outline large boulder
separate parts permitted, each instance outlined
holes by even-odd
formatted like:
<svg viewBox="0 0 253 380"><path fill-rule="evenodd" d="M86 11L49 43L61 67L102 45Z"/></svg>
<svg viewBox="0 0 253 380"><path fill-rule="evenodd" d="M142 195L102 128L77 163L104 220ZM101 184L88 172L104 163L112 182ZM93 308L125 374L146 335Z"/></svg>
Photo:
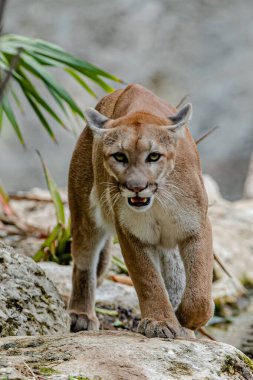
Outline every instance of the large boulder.
<svg viewBox="0 0 253 380"><path fill-rule="evenodd" d="M1 371L3 375L8 375L8 379L45 379L43 375L47 375L47 379L53 379L120 380L168 380L172 379L195 380L201 380L205 379L212 380L239 379L252 380L253 376L253 362L242 353L233 347L225 344L206 341L188 340L168 340L156 338L150 339L138 334L119 332L84 332L62 336L28 337L24 338L10 337L0 339L0 358Z"/></svg>
<svg viewBox="0 0 253 380"><path fill-rule="evenodd" d="M252 249L253 245L253 199L246 199L234 202L227 201L221 196L216 182L210 177L206 175L204 178L209 200L209 215L211 220L213 232L214 248L215 253L225 265L228 270L235 278L234 282L238 280L245 284L253 285L253 253ZM217 277L224 278L224 289L228 283L228 278L221 270ZM240 288L239 284L233 285L234 290ZM219 270L216 265L217 272Z"/></svg>
<svg viewBox="0 0 253 380"><path fill-rule="evenodd" d="M69 318L59 294L51 280L47 278L44 271L31 259L15 253L13 249L1 243L0 244L0 336L17 335L24 335L53 334L69 332Z"/></svg>

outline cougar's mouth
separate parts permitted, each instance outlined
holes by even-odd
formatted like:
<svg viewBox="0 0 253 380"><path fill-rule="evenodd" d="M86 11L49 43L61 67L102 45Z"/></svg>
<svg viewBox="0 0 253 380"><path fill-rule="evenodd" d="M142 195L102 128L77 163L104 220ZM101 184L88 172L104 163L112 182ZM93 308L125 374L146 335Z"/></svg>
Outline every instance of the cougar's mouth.
<svg viewBox="0 0 253 380"><path fill-rule="evenodd" d="M128 202L130 206L139 207L147 206L150 202L150 198L148 197L142 197L144 198L138 196L134 197L128 198Z"/></svg>

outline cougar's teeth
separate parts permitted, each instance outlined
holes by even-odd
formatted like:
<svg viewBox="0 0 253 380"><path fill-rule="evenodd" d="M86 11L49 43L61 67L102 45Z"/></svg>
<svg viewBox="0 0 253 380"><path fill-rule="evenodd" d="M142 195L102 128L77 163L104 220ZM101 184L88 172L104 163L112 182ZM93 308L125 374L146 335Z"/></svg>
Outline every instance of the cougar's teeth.
<svg viewBox="0 0 253 380"><path fill-rule="evenodd" d="M144 198L140 197L137 196L135 197L128 198L128 202L130 206L139 207L147 206L150 202L150 199L152 198L142 197Z"/></svg>
<svg viewBox="0 0 253 380"><path fill-rule="evenodd" d="M136 203L141 201L142 202L144 203L147 202L147 198L133 197L132 196L131 201L132 203Z"/></svg>

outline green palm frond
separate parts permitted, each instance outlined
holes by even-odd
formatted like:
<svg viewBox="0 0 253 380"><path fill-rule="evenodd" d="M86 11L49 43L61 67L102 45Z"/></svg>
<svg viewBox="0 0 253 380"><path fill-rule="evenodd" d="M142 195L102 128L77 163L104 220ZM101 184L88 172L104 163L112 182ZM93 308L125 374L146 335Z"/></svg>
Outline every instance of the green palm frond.
<svg viewBox="0 0 253 380"><path fill-rule="evenodd" d="M42 165L44 174L48 189L50 193L54 206L57 223L39 249L32 258L37 262L42 260L47 261L52 261L56 262L60 264L69 264L71 260L70 248L71 240L71 233L70 218L67 223L66 220L64 206L59 190L42 157L39 151L37 151L40 160Z"/></svg>
<svg viewBox="0 0 253 380"><path fill-rule="evenodd" d="M61 126L66 129L66 124L62 118L61 113L67 115L67 109L84 120L83 112L69 93L54 77L48 68L57 68L67 73L87 92L92 96L96 98L96 94L86 80L91 81L107 92L111 92L115 89L107 83L107 80L115 82L122 82L119 78L95 66L72 55L60 47L51 43L42 40L25 37L17 35L4 35L0 37L0 67L2 74L1 82L4 76L11 72L12 77L28 101L39 120L41 124L53 140L55 140L55 136L47 119L46 115L48 115L56 121ZM12 102L8 99L12 96L16 105L22 103L17 92L13 88L7 87L7 90L4 92L0 106L0 131L2 125L3 115L7 118L12 126L20 142L24 145L24 139L18 122L16 118L12 106ZM43 97L36 88L32 81L36 79L43 83L51 97L55 100L57 111L49 105L48 97ZM18 53L19 59L15 66L11 69L11 64Z"/></svg>

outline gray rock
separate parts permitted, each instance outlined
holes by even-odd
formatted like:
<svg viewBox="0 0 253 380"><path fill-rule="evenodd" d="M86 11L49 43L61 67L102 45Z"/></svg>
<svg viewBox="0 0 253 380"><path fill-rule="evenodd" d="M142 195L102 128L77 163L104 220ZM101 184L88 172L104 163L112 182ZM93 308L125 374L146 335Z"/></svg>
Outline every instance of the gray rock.
<svg viewBox="0 0 253 380"><path fill-rule="evenodd" d="M214 250L217 255L222 260L226 267L236 278L244 283L253 283L253 273L252 269L253 265L253 257L252 253L253 241L253 236L252 232L253 224L253 199L243 199L239 201L233 202L228 201L223 198L220 193L216 182L209 176L204 175L204 181L208 196L209 202L209 216L211 221L213 232Z"/></svg>
<svg viewBox="0 0 253 380"><path fill-rule="evenodd" d="M48 374L48 379L75 379L79 378L93 380L168 380L172 379L195 380L214 380L239 379L252 380L253 376L253 362L238 350L231 346L220 343L196 340L175 340L171 341L157 338L149 339L138 334L115 332L84 332L80 333L53 337L0 338L0 344L1 370L2 374L8 374L8 379L29 379L40 378L44 374Z"/></svg>
<svg viewBox="0 0 253 380"><path fill-rule="evenodd" d="M133 286L124 285L110 281L105 279L101 285L101 286L96 289L96 304L115 308L120 307L127 309L130 308L134 313L139 314L139 304L136 292ZM72 267L68 265L59 265L55 263L51 262L42 262L38 264L46 273L48 277L52 280L65 302L67 302L70 296L72 286L71 283Z"/></svg>
<svg viewBox="0 0 253 380"><path fill-rule="evenodd" d="M25 335L52 334L63 333L69 331L69 318L64 308L64 304L52 282L46 276L44 271L31 259L21 255L16 254L12 248L0 243L0 336L17 335Z"/></svg>
<svg viewBox="0 0 253 380"><path fill-rule="evenodd" d="M126 309L130 308L135 313L140 314L138 298L134 286L125 285L106 280L104 280L102 284L96 291L96 301L98 304L102 304L107 306L111 305L116 308L121 307Z"/></svg>
<svg viewBox="0 0 253 380"><path fill-rule="evenodd" d="M253 360L253 326L252 322L253 308L253 299L251 299L247 307L243 310L240 313L236 318L233 318L232 323L227 324L223 330L219 324L208 327L209 333L217 340L227 343L236 347L241 350Z"/></svg>
<svg viewBox="0 0 253 380"><path fill-rule="evenodd" d="M248 173L245 181L244 188L244 197L247 198L253 198L253 152L251 155L250 163L249 161Z"/></svg>

